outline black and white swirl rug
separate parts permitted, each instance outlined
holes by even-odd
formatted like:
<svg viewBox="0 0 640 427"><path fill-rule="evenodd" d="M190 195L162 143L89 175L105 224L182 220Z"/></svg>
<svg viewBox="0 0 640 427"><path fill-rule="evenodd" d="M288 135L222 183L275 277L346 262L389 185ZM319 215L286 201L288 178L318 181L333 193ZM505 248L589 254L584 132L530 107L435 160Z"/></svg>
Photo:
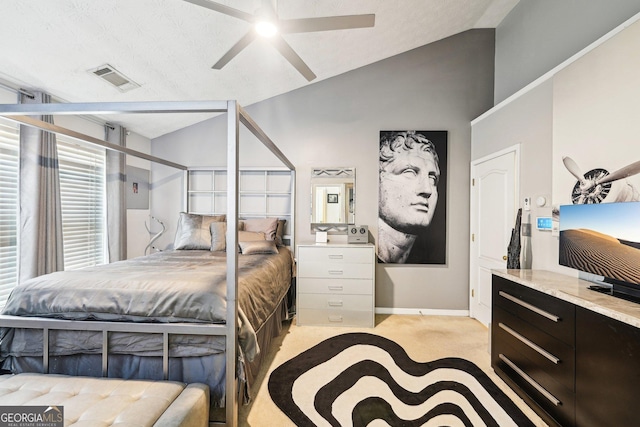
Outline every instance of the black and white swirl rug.
<svg viewBox="0 0 640 427"><path fill-rule="evenodd" d="M534 425L526 416L497 386L483 371L470 361L458 358L446 358L424 363L413 361L401 346L387 338L367 333L347 333L324 341L282 364L270 374L268 385L270 396L277 406L298 426L501 426L528 427Z"/></svg>

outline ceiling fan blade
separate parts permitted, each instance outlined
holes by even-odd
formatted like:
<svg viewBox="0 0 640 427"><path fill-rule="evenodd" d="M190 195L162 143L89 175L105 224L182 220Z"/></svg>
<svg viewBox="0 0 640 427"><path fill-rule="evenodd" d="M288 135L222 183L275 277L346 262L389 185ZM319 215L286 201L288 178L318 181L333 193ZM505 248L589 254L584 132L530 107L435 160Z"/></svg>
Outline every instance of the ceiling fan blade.
<svg viewBox="0 0 640 427"><path fill-rule="evenodd" d="M232 59L254 40L257 34L252 30L246 34L233 46L223 55L221 59L216 62L212 67L214 69L221 69Z"/></svg>
<svg viewBox="0 0 640 427"><path fill-rule="evenodd" d="M375 23L375 14L365 14L363 15L352 15L312 18L308 18L281 20L277 24L281 33L295 33L325 31L373 27Z"/></svg>
<svg viewBox="0 0 640 427"><path fill-rule="evenodd" d="M301 58L297 54L291 47L280 35L276 35L270 40L274 46L281 54L289 62L309 81L315 80L316 76Z"/></svg>
<svg viewBox="0 0 640 427"><path fill-rule="evenodd" d="M217 3L207 0L183 0L185 1L214 11L234 17L248 22L254 22L255 18L253 15L234 8Z"/></svg>
<svg viewBox="0 0 640 427"><path fill-rule="evenodd" d="M614 172L606 176L599 180L597 180L597 184L602 184L614 181L634 175L640 173L640 161L637 161Z"/></svg>

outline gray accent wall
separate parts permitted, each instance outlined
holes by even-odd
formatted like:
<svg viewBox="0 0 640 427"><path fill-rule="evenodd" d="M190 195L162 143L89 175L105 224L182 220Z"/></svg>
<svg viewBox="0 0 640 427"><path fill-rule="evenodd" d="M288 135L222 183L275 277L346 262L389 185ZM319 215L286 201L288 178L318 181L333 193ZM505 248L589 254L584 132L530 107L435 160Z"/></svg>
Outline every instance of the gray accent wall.
<svg viewBox="0 0 640 427"><path fill-rule="evenodd" d="M498 110L472 125L472 160L477 160L515 145L520 145L520 163L519 188L520 200L517 204L522 207L524 197L531 197L533 201L530 213L533 224L531 240L532 252L532 269L540 269L555 270L557 265L558 251L557 238L547 231L539 231L535 229L535 217L551 216L552 160L553 116L553 85L551 79L513 101L506 107ZM547 203L544 207L538 207L535 202L538 196L546 197Z"/></svg>
<svg viewBox="0 0 640 427"><path fill-rule="evenodd" d="M519 2L496 30L495 84L495 104L499 103L615 28L640 11L640 0L525 0Z"/></svg>
<svg viewBox="0 0 640 427"><path fill-rule="evenodd" d="M377 265L376 307L401 312L404 308L413 312L424 310L463 312L468 311L469 229L469 165L471 157L471 121L493 105L494 47L494 30L483 29L468 31L347 73L247 107L249 113L297 168L296 209L296 240L300 242L314 240L310 228L310 174L313 167L351 166L356 168L356 223L368 225L373 243L377 238L378 176L379 130L445 130L449 131L448 180L447 264L442 266L414 265ZM191 166L225 165L225 124L222 117L218 117L152 140L152 154ZM160 166L153 166L152 214L164 220L169 229L159 245L170 246L181 205L182 173ZM241 166L272 166L280 163L242 131ZM330 239L341 240L346 237L330 235Z"/></svg>

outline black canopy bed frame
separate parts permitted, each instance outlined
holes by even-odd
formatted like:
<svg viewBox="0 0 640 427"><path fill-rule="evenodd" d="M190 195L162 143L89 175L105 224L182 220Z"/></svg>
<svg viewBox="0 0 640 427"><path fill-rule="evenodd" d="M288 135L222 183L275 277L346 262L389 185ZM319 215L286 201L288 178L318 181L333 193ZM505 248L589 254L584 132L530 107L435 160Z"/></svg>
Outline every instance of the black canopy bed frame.
<svg viewBox="0 0 640 427"><path fill-rule="evenodd" d="M0 104L0 115L18 123L81 140L115 151L181 170L184 174L185 183L188 178L188 167L160 158L106 142L56 125L47 123L29 116L48 115L80 115L174 113L227 113L227 202L226 215L227 229L236 231L226 233L226 248L238 248L239 202L239 148L241 123L284 164L291 174L292 184L290 221L290 245L294 248L294 209L295 167L237 102L230 101L155 102L26 104ZM164 379L168 378L169 360L169 336L173 334L225 336L225 414L227 426L236 426L238 422L238 408L239 392L237 375L239 314L238 297L238 251L226 251L226 320L224 324L200 323L152 323L54 319L48 318L0 315L0 326L10 328L43 329L43 350L42 365L46 374L49 368L49 332L56 330L86 330L102 332L102 375L107 376L109 334L115 332L162 334L163 347L162 366Z"/></svg>

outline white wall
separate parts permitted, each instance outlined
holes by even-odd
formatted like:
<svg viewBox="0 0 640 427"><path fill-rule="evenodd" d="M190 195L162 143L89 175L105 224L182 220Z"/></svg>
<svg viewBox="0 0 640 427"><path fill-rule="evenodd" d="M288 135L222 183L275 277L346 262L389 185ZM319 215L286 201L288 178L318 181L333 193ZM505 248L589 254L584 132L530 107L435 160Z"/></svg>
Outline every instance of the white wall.
<svg viewBox="0 0 640 427"><path fill-rule="evenodd" d="M554 132L553 157L555 177L553 184L554 204L571 204L570 194L577 180L563 167L562 156L569 156L577 163L583 173L598 168L606 169L611 173L632 163L640 160L640 123L638 109L640 93L640 22L636 22L580 59L554 75ZM616 196L630 187L640 190L640 175L634 175L614 182L610 192L605 201L614 201Z"/></svg>
<svg viewBox="0 0 640 427"><path fill-rule="evenodd" d="M377 237L378 176L379 130L409 129L449 131L448 184L447 264L442 266L416 265L377 265L376 307L394 310L438 310L468 311L469 165L471 150L470 121L492 106L493 83L494 32L490 30L472 30L362 68L247 107L247 111L276 143L297 168L296 206L296 235L299 242L314 239L310 229L310 170L315 167L356 167L356 224L368 225L374 241ZM188 166L225 165L223 119L214 119L152 140L153 154ZM182 184L181 173L153 165L152 212L173 227L163 243L171 243L177 222ZM241 165L248 166L280 165L263 149L249 143L241 147Z"/></svg>

